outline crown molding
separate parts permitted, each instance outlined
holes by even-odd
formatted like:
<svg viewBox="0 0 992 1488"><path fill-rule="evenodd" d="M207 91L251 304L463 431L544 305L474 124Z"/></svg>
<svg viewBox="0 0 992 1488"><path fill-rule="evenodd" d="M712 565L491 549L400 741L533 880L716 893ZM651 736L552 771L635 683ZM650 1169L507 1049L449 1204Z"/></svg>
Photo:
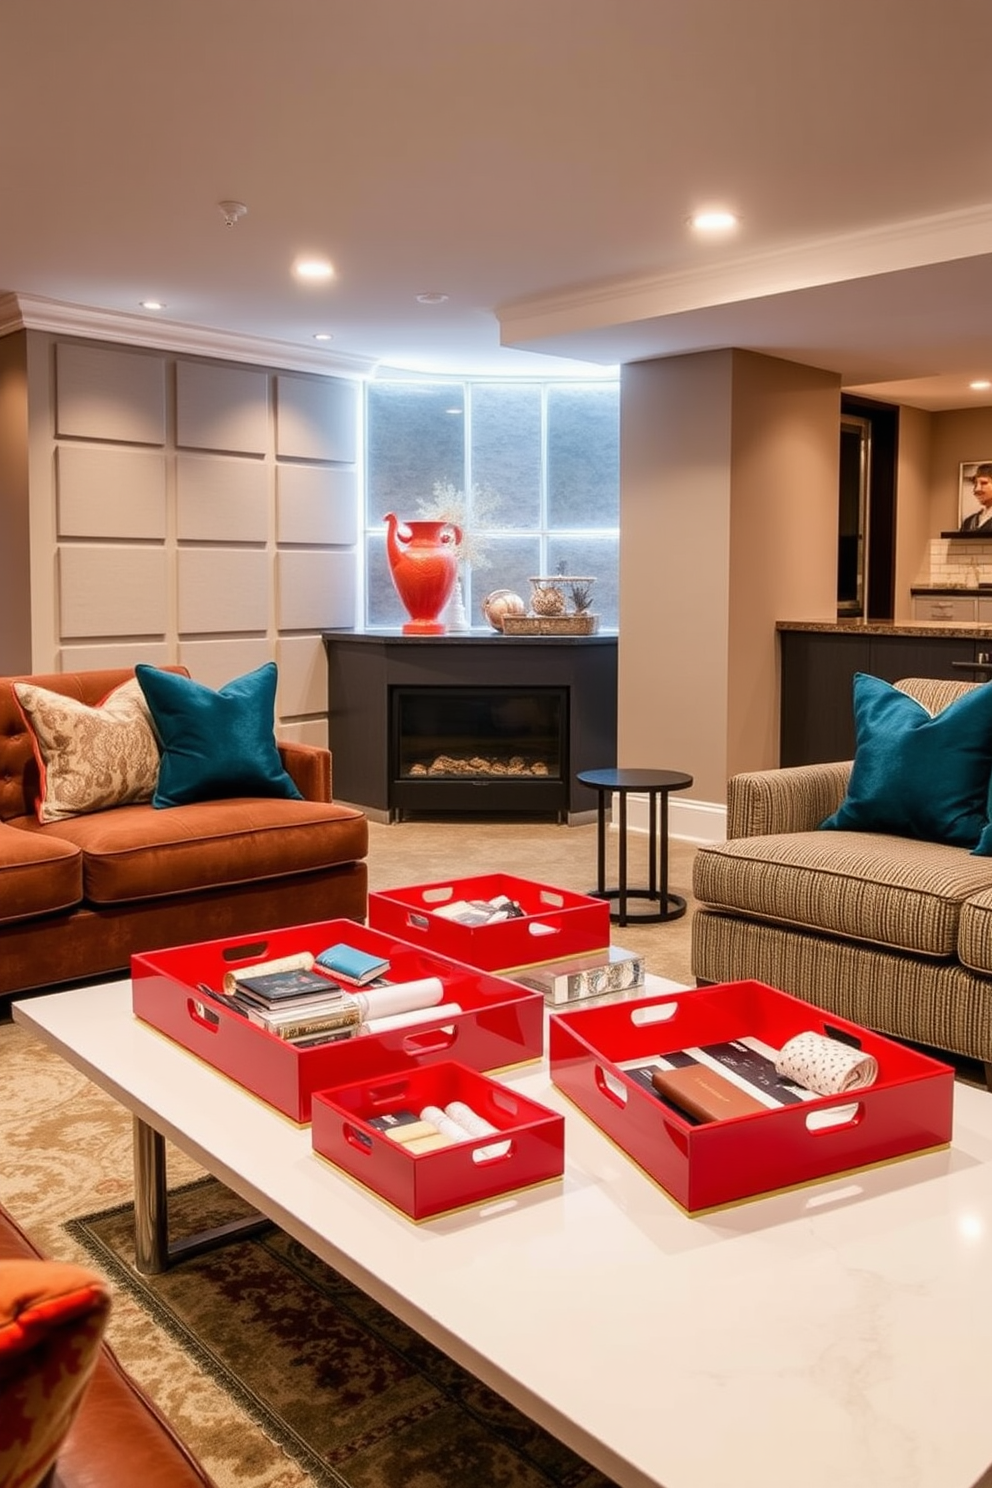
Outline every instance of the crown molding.
<svg viewBox="0 0 992 1488"><path fill-rule="evenodd" d="M322 349L301 347L291 343L110 310L105 310L19 293L0 294L0 337L22 329L35 330L219 359L258 364L279 369L356 377L369 376L377 364L374 359Z"/></svg>
<svg viewBox="0 0 992 1488"><path fill-rule="evenodd" d="M992 253L992 202L966 209L888 224L862 231L784 245L769 250L661 273L642 274L572 286L559 291L506 302L495 309L503 345L525 345L528 341L574 331L601 329L724 304Z"/></svg>

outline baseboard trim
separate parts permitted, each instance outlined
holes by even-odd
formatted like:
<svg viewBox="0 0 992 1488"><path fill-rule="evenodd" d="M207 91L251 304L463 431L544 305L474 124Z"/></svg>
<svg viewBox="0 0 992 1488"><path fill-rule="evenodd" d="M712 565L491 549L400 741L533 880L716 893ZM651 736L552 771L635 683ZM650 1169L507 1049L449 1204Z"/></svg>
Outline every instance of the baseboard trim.
<svg viewBox="0 0 992 1488"><path fill-rule="evenodd" d="M669 837L701 846L726 841L726 807L716 803L679 799L672 795L669 799ZM631 793L627 795L628 830L647 833L649 821L648 797ZM339 802L363 811L369 820L378 824L389 825L395 819L390 811L350 802ZM569 827L593 824L597 819L597 811L593 810L567 814L567 823ZM615 829L618 819L618 796L613 796L611 802L611 824ZM498 815L492 819L500 820Z"/></svg>
<svg viewBox="0 0 992 1488"><path fill-rule="evenodd" d="M669 837L700 845L720 843L726 840L726 807L721 804L681 798L673 795L669 797ZM627 796L627 814L628 830L647 833L649 822L648 797L632 793ZM618 819L617 798L613 797L612 822L615 827Z"/></svg>

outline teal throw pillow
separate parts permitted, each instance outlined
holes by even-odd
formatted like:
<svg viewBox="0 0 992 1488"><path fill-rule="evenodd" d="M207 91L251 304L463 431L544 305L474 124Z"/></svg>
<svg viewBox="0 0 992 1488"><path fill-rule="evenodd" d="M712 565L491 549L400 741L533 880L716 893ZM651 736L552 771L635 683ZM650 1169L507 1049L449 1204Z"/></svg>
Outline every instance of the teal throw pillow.
<svg viewBox="0 0 992 1488"><path fill-rule="evenodd" d="M134 668L162 748L157 785L152 804L161 808L226 797L251 796L303 798L283 767L274 735L274 714L277 668L271 661L216 691L184 676L140 663Z"/></svg>
<svg viewBox="0 0 992 1488"><path fill-rule="evenodd" d="M971 848L975 854L992 856L992 829L989 825L989 796L992 773L992 682L962 696L933 716L919 702L877 677L857 672L854 677L855 755L846 797L836 812L820 824L823 829L882 832Z"/></svg>

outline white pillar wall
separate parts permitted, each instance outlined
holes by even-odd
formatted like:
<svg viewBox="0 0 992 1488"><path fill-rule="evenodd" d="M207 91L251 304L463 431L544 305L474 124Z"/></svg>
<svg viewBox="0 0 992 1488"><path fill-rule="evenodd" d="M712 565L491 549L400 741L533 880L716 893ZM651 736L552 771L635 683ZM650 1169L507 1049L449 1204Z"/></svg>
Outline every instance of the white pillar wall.
<svg viewBox="0 0 992 1488"><path fill-rule="evenodd" d="M28 330L26 364L29 458L31 657L16 669L46 672L149 663L182 663L197 679L215 688L272 658L279 664L278 733L284 739L327 744L326 665L320 631L354 624L358 576L359 382L345 377L300 373L70 339Z"/></svg>

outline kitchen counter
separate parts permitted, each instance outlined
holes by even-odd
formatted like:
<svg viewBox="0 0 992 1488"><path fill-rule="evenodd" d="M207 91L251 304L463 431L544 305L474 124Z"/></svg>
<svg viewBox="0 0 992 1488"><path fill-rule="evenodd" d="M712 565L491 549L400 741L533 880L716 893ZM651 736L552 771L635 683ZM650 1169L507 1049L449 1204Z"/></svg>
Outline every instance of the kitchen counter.
<svg viewBox="0 0 992 1488"><path fill-rule="evenodd" d="M949 621L905 621L897 622L859 620L829 621L776 621L776 629L780 632L801 632L860 637L879 636L953 637L988 639L992 632L992 623ZM964 596L973 596L978 591L957 589L946 592Z"/></svg>
<svg viewBox="0 0 992 1488"><path fill-rule="evenodd" d="M992 671L992 625L962 620L892 622L846 620L838 621L777 621L781 662L780 764L793 765L854 758L855 738L852 699L853 677L858 671L894 683L912 677L984 683Z"/></svg>

